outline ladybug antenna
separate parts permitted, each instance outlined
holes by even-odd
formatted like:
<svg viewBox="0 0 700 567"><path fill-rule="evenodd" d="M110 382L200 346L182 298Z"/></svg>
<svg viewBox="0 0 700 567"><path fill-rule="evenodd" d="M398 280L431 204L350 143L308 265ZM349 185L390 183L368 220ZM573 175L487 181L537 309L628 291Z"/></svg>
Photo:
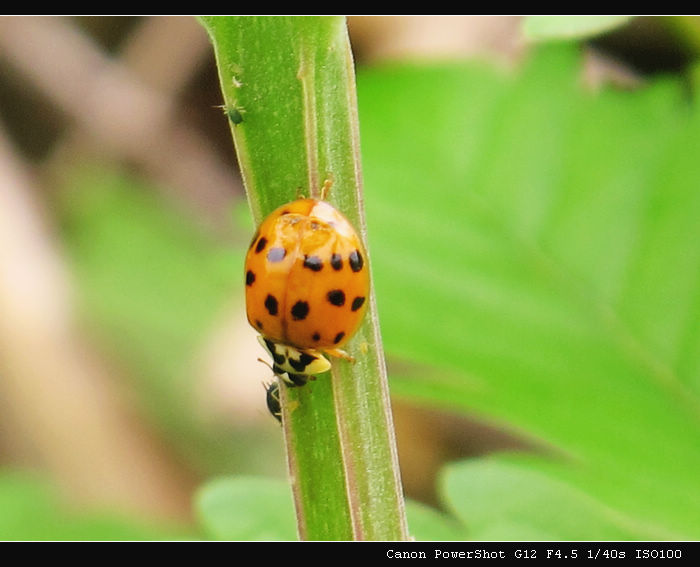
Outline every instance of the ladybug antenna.
<svg viewBox="0 0 700 567"><path fill-rule="evenodd" d="M257 360L267 366L273 373L274 375L274 370L271 364L265 360L261 358L258 358Z"/></svg>

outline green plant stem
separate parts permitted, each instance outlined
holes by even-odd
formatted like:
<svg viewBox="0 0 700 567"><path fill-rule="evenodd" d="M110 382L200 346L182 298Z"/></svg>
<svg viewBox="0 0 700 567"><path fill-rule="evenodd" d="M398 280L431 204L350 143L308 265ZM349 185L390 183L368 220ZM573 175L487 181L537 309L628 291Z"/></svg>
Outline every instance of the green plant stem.
<svg viewBox="0 0 700 567"><path fill-rule="evenodd" d="M254 218L257 223L274 208L303 194L318 197L325 178L334 181L329 200L355 224L366 243L366 232L362 204L362 185L354 69L344 17L207 17L202 19L214 45L221 83L239 161ZM303 388L281 388L282 413L290 477L297 513L299 536L311 540L403 540L408 538L389 402L387 382L373 292L364 324L345 348L357 361L332 360L331 377L323 375Z"/></svg>

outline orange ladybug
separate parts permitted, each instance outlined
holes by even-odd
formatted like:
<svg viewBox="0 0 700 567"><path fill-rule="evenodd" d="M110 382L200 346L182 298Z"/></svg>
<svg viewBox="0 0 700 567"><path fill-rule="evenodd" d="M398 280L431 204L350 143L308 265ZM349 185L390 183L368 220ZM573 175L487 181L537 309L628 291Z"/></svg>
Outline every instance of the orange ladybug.
<svg viewBox="0 0 700 567"><path fill-rule="evenodd" d="M310 376L327 371L331 365L322 353L352 360L350 356L339 348L357 331L366 310L369 291L369 276L364 248L358 234L348 220L327 201L309 198L302 198L281 206L264 219L251 242L245 261L246 302L248 322L260 333L259 341L273 358L273 371L291 386L304 385Z"/></svg>

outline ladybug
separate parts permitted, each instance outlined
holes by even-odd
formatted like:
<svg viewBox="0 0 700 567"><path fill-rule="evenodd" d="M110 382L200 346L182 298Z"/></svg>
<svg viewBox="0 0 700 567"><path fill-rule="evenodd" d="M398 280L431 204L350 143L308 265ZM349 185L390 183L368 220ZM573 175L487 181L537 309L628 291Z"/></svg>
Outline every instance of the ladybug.
<svg viewBox="0 0 700 567"><path fill-rule="evenodd" d="M322 354L353 360L341 348L357 330L366 310L369 291L369 275L364 248L360 238L348 220L327 201L310 198L301 198L280 207L263 220L251 242L245 261L246 302L248 322L260 333L259 341L273 358L273 371L290 386L303 386L311 376L330 370L330 363ZM324 184L324 195L330 184Z"/></svg>

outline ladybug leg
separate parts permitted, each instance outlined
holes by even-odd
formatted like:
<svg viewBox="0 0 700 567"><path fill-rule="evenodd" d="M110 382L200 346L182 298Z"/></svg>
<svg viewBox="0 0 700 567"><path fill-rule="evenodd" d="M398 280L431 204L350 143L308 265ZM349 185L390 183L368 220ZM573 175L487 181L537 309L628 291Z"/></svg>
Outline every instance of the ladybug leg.
<svg viewBox="0 0 700 567"><path fill-rule="evenodd" d="M355 360L354 358L346 352L340 349L331 349L325 350L324 348L324 353L337 358L341 358L350 362L354 364Z"/></svg>

